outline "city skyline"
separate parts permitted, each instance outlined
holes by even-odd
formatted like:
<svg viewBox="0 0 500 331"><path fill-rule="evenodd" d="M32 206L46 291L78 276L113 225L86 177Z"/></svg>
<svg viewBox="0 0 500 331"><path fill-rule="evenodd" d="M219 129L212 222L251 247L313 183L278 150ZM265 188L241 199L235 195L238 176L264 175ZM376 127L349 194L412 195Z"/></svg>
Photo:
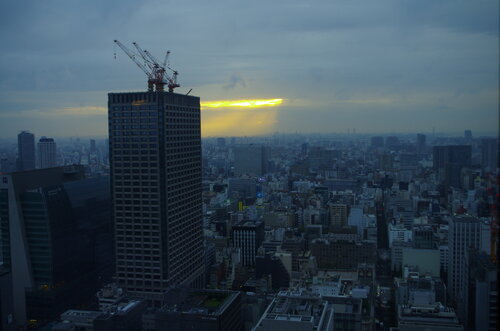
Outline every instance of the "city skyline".
<svg viewBox="0 0 500 331"><path fill-rule="evenodd" d="M313 6L296 2L276 3L259 6L228 3L185 5L152 1L144 3L103 4L98 2L81 4L32 3L21 10L18 4L4 4L1 34L5 41L1 47L3 60L0 66L0 102L0 138L12 137L23 129L49 136L106 136L106 94L109 90L124 91L146 91L146 78L123 53L112 44L113 37L128 43L135 41L158 56L171 49L171 65L180 72L178 93L185 94L191 89L202 101L283 98L283 104L271 108L202 110L202 136L248 136L274 133L317 133L346 132L347 128L355 128L358 133L400 132L405 133L438 131L448 133L470 129L478 135L497 133L498 112L498 3L494 1L475 3L447 1L436 4L413 4L390 1L374 4L318 3ZM152 34L148 26L168 12L165 34ZM20 28L17 24L21 14L31 23ZM17 32L15 40L7 33L15 28Z"/></svg>

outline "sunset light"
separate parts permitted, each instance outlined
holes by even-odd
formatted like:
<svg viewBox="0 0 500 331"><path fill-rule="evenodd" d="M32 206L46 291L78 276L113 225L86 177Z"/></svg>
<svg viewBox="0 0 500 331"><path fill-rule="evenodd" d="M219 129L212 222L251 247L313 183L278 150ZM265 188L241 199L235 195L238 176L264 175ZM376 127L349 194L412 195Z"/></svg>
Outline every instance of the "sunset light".
<svg viewBox="0 0 500 331"><path fill-rule="evenodd" d="M210 101L201 103L201 108L208 108L212 109L219 108L231 108L236 107L241 108L245 107L247 108L268 107L280 105L284 101L280 97L275 99L266 99L244 100L230 100Z"/></svg>

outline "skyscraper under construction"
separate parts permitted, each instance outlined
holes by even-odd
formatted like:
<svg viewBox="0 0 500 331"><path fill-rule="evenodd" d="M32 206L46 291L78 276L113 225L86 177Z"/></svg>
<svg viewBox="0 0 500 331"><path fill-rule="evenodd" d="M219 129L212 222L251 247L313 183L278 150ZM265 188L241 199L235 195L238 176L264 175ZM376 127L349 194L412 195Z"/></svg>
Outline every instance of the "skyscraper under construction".
<svg viewBox="0 0 500 331"><path fill-rule="evenodd" d="M116 282L131 295L148 299L154 302L160 300L162 292L173 285L202 286L203 271L201 174L200 98L196 97L161 91L150 92L112 93L108 95L111 177L116 243Z"/></svg>

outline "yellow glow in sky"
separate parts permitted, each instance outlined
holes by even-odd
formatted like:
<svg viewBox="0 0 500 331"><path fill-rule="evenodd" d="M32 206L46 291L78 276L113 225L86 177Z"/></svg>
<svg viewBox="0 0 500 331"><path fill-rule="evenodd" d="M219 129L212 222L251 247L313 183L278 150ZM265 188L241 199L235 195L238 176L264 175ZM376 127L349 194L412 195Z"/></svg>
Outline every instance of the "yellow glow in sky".
<svg viewBox="0 0 500 331"><path fill-rule="evenodd" d="M233 108L235 107L240 108L244 107L251 108L264 107L268 107L280 105L284 101L280 97L275 99L245 100L227 100L213 101L201 102L201 108Z"/></svg>

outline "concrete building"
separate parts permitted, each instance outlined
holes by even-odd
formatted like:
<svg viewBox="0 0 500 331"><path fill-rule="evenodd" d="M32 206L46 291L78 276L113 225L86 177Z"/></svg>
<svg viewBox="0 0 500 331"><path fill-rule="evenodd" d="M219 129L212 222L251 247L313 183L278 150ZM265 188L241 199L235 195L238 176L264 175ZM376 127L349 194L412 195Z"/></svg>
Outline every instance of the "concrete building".
<svg viewBox="0 0 500 331"><path fill-rule="evenodd" d="M31 170L35 169L35 138L33 134L26 131L22 131L22 132L18 134L18 149L17 170L20 171Z"/></svg>
<svg viewBox="0 0 500 331"><path fill-rule="evenodd" d="M462 331L464 330L463 326L459 323L456 313L452 308L442 306L438 303L431 305L415 305L411 306L403 305L398 307L398 331Z"/></svg>
<svg viewBox="0 0 500 331"><path fill-rule="evenodd" d="M360 242L345 240L333 240L327 235L320 238L313 239L310 247L312 255L316 257L319 269L348 270L355 270L358 266L359 263L376 263L376 244L372 242Z"/></svg>
<svg viewBox="0 0 500 331"><path fill-rule="evenodd" d="M57 166L56 151L56 144L53 138L41 137L37 145L37 165L39 169L49 168Z"/></svg>
<svg viewBox="0 0 500 331"><path fill-rule="evenodd" d="M281 291L271 303L266 310L257 324L252 331L320 331L318 330L330 331L334 331L334 311L329 303L322 299L320 295L302 290L294 291Z"/></svg>
<svg viewBox="0 0 500 331"><path fill-rule="evenodd" d="M409 268L405 268L402 278L395 278L395 300L399 330L412 331L420 331L463 330L463 326L461 325L455 312L452 308L446 306L446 289L441 279L437 277L423 276Z"/></svg>
<svg viewBox="0 0 500 331"><path fill-rule="evenodd" d="M408 229L402 224L394 224L390 223L388 227L388 232L389 248L391 248L393 244L394 241L409 242L413 239L412 238L413 232L409 229Z"/></svg>
<svg viewBox="0 0 500 331"><path fill-rule="evenodd" d="M153 312L146 313L143 319L143 331L155 331L170 330L174 331L191 330L222 331L242 330L243 326L242 315L241 293L234 291L210 290L200 290L181 288L174 288L166 293L164 301L166 303L161 308Z"/></svg>
<svg viewBox="0 0 500 331"><path fill-rule="evenodd" d="M330 223L330 227L342 227L347 225L348 215L348 205L344 204L333 204L329 206Z"/></svg>
<svg viewBox="0 0 500 331"><path fill-rule="evenodd" d="M151 305L160 303L164 289L174 285L199 286L203 285L203 262L201 172L200 102L198 97L165 92L134 92L130 93L112 93L108 95L111 180L113 191L113 209L116 238L116 282L130 295L147 299Z"/></svg>

